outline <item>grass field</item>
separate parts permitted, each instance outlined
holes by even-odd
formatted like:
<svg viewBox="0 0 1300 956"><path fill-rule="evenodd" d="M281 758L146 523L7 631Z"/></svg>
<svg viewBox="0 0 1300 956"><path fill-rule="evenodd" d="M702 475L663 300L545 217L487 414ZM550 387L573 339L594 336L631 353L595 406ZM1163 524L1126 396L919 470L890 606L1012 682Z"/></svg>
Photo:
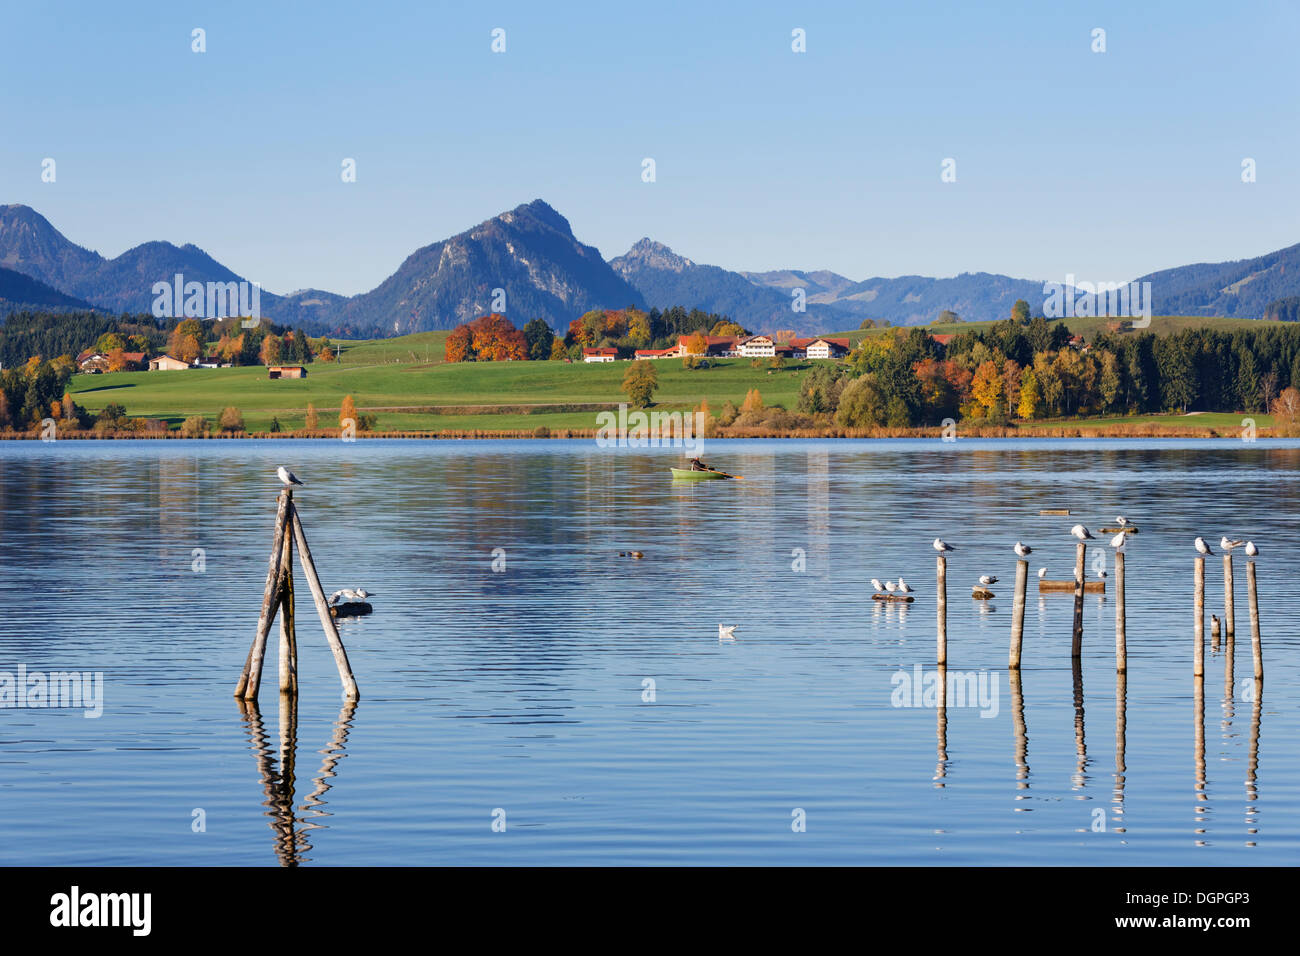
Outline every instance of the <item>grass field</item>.
<svg viewBox="0 0 1300 956"><path fill-rule="evenodd" d="M1166 335L1190 328L1209 328L1226 331L1255 328L1265 325L1279 325L1283 323L1258 319L1190 316L1153 316L1150 327L1144 330L1159 335ZM1114 319L1110 317L1086 317L1057 320L1066 323L1072 333L1081 335L1089 342ZM957 322L921 326L932 334L948 334L985 329L995 323L989 322ZM895 327L830 333L832 337L848 339L855 347L865 336L894 333ZM906 331L911 327L901 327Z"/></svg>
<svg viewBox="0 0 1300 956"><path fill-rule="evenodd" d="M1022 423L1020 427L1027 429L1051 429L1066 426L1082 428L1104 428L1112 426L1133 426L1154 425L1164 427L1187 427L1210 428L1226 433L1238 432L1246 426L1242 424L1245 419L1252 419L1257 429L1273 426L1273 416L1266 414L1220 413L1203 412L1184 415L1143 415L1128 417L1102 417L1083 420L1048 420Z"/></svg>
<svg viewBox="0 0 1300 956"><path fill-rule="evenodd" d="M307 402L315 405L322 427L335 427L343 397L351 394L360 412L376 410L378 430L570 428L595 428L595 410L548 412L545 406L573 404L615 405L627 399L620 387L628 362L592 364L553 362L482 363L424 362L422 348L405 347L401 339L345 346L342 362L310 364L307 379L270 380L263 367L78 375L72 381L74 400L95 413L112 401L123 405L130 417L163 419L176 425L192 414L214 419L229 404L242 410L249 431L265 430L276 417L286 431L303 427ZM687 370L675 359L654 362L660 379L654 402L667 410L693 408L705 399L716 413L728 399L739 406L750 388L758 388L766 405L797 406L800 379L817 361L794 363L779 372L752 368L750 359L724 359L707 369ZM500 406L537 405L529 414L440 414L428 412L428 406ZM414 350L418 361L400 360Z"/></svg>

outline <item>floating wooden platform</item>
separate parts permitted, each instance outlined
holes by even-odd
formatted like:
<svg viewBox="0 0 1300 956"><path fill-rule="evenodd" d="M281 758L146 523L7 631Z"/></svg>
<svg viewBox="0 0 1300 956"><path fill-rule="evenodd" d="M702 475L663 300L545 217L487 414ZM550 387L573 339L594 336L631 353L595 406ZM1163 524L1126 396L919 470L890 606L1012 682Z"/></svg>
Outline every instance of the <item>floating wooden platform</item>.
<svg viewBox="0 0 1300 956"><path fill-rule="evenodd" d="M1076 585L1074 580L1039 580L1039 592L1074 592ZM1084 581L1084 593L1105 593L1106 582L1102 580L1096 581Z"/></svg>
<svg viewBox="0 0 1300 956"><path fill-rule="evenodd" d="M335 618L351 617L368 615L373 612L373 606L367 602L344 602L330 607L331 616Z"/></svg>
<svg viewBox="0 0 1300 956"><path fill-rule="evenodd" d="M873 595L872 599L876 601L910 603L914 601L913 595L906 595L883 593L877 593Z"/></svg>
<svg viewBox="0 0 1300 956"><path fill-rule="evenodd" d="M1138 528L1134 526L1130 525L1123 528L1115 527L1101 527L1098 532L1105 534L1117 534L1121 532L1129 535L1138 533Z"/></svg>
<svg viewBox="0 0 1300 956"><path fill-rule="evenodd" d="M1072 512L1068 509L1042 509L1037 513L1044 516L1069 516Z"/></svg>

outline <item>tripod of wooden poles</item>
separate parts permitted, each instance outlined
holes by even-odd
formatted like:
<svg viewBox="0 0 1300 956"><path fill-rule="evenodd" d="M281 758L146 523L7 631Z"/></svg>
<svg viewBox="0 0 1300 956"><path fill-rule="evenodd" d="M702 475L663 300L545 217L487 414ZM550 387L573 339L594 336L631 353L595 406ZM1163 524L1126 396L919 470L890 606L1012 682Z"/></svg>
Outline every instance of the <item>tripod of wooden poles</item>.
<svg viewBox="0 0 1300 956"><path fill-rule="evenodd" d="M319 579L293 499L292 489L286 488L279 495L273 544L257 631L234 693L235 698L257 700L269 633L277 613L280 612L279 689L282 694L297 695L297 651L294 624L293 550L295 546L338 670L345 698L352 701L359 700L359 691L327 600Z"/></svg>

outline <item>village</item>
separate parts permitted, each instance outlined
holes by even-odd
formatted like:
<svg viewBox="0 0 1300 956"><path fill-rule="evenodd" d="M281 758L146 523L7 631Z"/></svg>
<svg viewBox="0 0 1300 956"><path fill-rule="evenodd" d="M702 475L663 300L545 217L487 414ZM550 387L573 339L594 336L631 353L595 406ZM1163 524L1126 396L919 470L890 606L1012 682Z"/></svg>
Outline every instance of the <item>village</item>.
<svg viewBox="0 0 1300 956"><path fill-rule="evenodd" d="M848 340L819 337L779 339L771 335L753 335L749 336L696 334L692 335L680 335L676 346L663 349L639 349L634 352L633 360L649 360L683 358L692 355L704 357L731 358L838 359L847 356L852 349ZM614 362L618 357L618 349L612 346L582 349L582 359L584 363Z"/></svg>

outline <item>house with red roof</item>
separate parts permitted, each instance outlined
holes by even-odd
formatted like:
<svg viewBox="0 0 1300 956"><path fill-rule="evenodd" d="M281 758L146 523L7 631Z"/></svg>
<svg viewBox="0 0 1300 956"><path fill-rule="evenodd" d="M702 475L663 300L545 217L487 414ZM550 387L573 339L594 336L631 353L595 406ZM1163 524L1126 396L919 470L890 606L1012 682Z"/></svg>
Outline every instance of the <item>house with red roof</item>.
<svg viewBox="0 0 1300 956"><path fill-rule="evenodd" d="M610 347L602 348L583 348L582 355L584 363L589 363L612 362L616 360L618 352L616 348Z"/></svg>

